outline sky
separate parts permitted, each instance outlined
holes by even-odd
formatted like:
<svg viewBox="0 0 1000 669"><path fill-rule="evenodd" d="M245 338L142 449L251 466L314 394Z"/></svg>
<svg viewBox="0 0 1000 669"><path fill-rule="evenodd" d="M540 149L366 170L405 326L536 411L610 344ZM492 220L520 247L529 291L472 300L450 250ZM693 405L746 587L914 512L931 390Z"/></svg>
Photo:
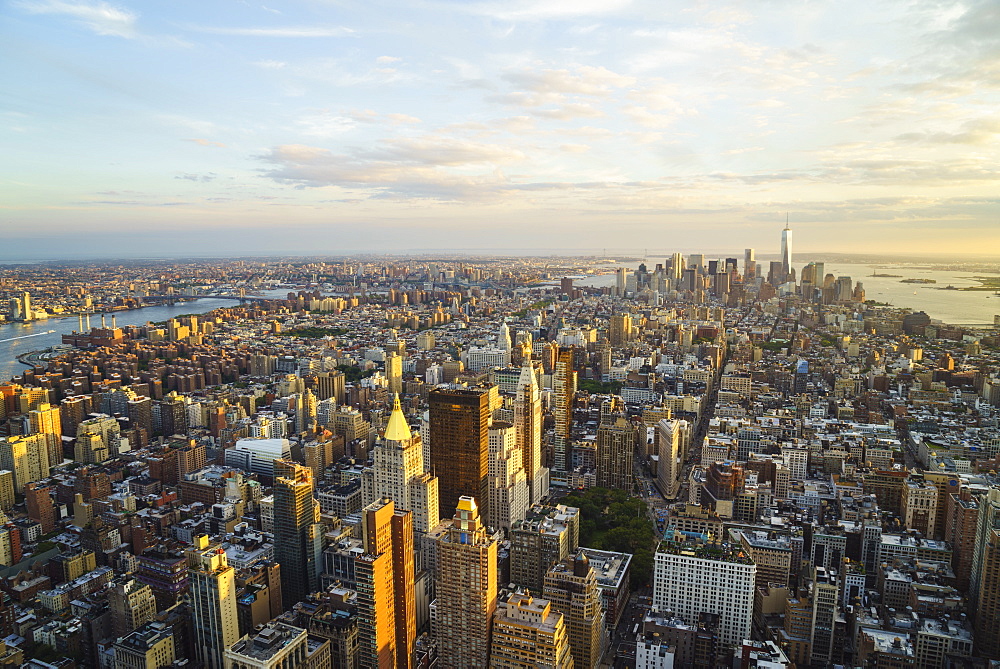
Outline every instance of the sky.
<svg viewBox="0 0 1000 669"><path fill-rule="evenodd" d="M383 0L98 2L71 0L0 0L0 51L5 73L0 105L0 258L314 253L526 249L551 252L757 248L759 255L776 251L787 214L798 252L1000 253L1000 2L756 0L750 2L645 0Z"/></svg>

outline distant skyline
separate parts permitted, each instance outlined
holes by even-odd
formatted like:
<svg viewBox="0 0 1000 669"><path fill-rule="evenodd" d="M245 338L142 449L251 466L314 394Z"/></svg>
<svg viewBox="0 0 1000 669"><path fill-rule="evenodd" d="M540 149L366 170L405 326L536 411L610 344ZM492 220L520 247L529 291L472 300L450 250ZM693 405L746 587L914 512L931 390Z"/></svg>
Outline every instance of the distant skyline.
<svg viewBox="0 0 1000 669"><path fill-rule="evenodd" d="M945 3L891 0L876 3L773 0L740 3L573 0L227 3L9 0L0 6L0 49L8 65L0 121L0 261L69 257L249 255L518 248L575 253L574 249L758 249L758 255L777 254L787 211L795 237L795 262L812 252L1000 254L1000 4L993 0Z"/></svg>

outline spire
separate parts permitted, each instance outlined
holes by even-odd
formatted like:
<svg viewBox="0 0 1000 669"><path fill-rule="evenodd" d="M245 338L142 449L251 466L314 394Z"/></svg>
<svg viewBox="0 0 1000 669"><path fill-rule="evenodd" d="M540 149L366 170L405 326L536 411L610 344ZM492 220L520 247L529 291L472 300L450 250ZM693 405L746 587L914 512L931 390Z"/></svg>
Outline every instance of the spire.
<svg viewBox="0 0 1000 669"><path fill-rule="evenodd" d="M498 337L498 348L505 351L511 351L511 342L509 326L507 324L505 320L501 326Z"/></svg>
<svg viewBox="0 0 1000 669"><path fill-rule="evenodd" d="M526 361L522 368L518 383L518 387L519 389L525 386L530 386L533 390L536 386L536 379L530 361Z"/></svg>
<svg viewBox="0 0 1000 669"><path fill-rule="evenodd" d="M412 433L403 413L401 407L398 394L395 394L393 407L384 435L384 439L395 441L407 441L411 439Z"/></svg>

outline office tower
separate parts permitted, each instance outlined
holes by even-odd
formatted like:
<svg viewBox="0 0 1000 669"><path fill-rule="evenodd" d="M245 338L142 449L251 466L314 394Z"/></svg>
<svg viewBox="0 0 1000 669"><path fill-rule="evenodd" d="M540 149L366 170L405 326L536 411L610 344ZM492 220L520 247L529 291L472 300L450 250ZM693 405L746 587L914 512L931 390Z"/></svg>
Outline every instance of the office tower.
<svg viewBox="0 0 1000 669"><path fill-rule="evenodd" d="M385 358L385 374L388 384L388 391L398 396L402 392L402 357L395 352L388 352Z"/></svg>
<svg viewBox="0 0 1000 669"><path fill-rule="evenodd" d="M577 549L579 544L579 509L559 505L552 507L540 506L532 507L525 518L515 523L510 532L510 580L516 584L536 592L542 591L547 573L552 565L565 559Z"/></svg>
<svg viewBox="0 0 1000 669"><path fill-rule="evenodd" d="M699 273L704 273L705 269L705 258L704 254L691 254L688 259L687 268L692 269Z"/></svg>
<svg viewBox="0 0 1000 669"><path fill-rule="evenodd" d="M781 268L786 278L792 273L792 232L786 221L786 227L783 229L781 237Z"/></svg>
<svg viewBox="0 0 1000 669"><path fill-rule="evenodd" d="M596 441L597 451L597 486L602 487L632 492L634 485L635 457L639 436L636 426L630 423L624 415L620 414L608 418L609 422L602 422L598 429Z"/></svg>
<svg viewBox="0 0 1000 669"><path fill-rule="evenodd" d="M581 667L598 667L606 646L605 624L597 578L588 558L582 551L553 565L545 576L543 597L550 601L553 608L563 614L568 631L571 650L575 665Z"/></svg>
<svg viewBox="0 0 1000 669"><path fill-rule="evenodd" d="M0 511L9 512L13 507L15 502L14 483L14 472L10 470L0 470ZM44 534L52 529L46 530L42 529ZM29 506L29 517L31 517L30 504Z"/></svg>
<svg viewBox="0 0 1000 669"><path fill-rule="evenodd" d="M300 394L295 416L296 430L299 433L309 431L316 421L317 415L317 408L318 402L315 394L308 387Z"/></svg>
<svg viewBox="0 0 1000 669"><path fill-rule="evenodd" d="M507 325L506 321L501 323L497 341L497 348L504 351L510 352L512 348L509 326Z"/></svg>
<svg viewBox="0 0 1000 669"><path fill-rule="evenodd" d="M970 593L975 613L975 649L977 654L995 660L1000 659L1000 530L990 526L981 540L978 569L978 590Z"/></svg>
<svg viewBox="0 0 1000 669"><path fill-rule="evenodd" d="M234 568L228 565L225 551L218 544L210 546L208 536L201 534L194 537L194 548L187 552L190 584L190 604L192 613L195 659L206 667L225 667L225 650L239 639L239 632Z"/></svg>
<svg viewBox="0 0 1000 669"><path fill-rule="evenodd" d="M744 251L744 260L743 275L745 279L754 276L756 272L755 249L749 248Z"/></svg>
<svg viewBox="0 0 1000 669"><path fill-rule="evenodd" d="M828 571L822 567L814 567L812 606L811 658L814 666L827 666L834 651L835 627L838 614L838 589L836 573Z"/></svg>
<svg viewBox="0 0 1000 669"><path fill-rule="evenodd" d="M224 464L229 467L235 467L249 473L252 473L269 480L274 478L276 474L274 462L280 459L288 459L291 455L291 445L288 439L282 438L252 439L239 439L233 448L224 449Z"/></svg>
<svg viewBox="0 0 1000 669"><path fill-rule="evenodd" d="M682 276L685 266L682 253L673 253L668 262L668 273L667 275L670 281L670 287L675 289Z"/></svg>
<svg viewBox="0 0 1000 669"><path fill-rule="evenodd" d="M320 524L320 507L313 495L314 487L312 473L309 469L290 460L279 459L274 461L275 470L274 497L274 555L281 568L281 582L284 605L287 609L319 589L319 572L322 564L321 560L323 528Z"/></svg>
<svg viewBox="0 0 1000 669"><path fill-rule="evenodd" d="M157 612L154 596L149 586L131 577L123 576L113 581L108 591L108 599L111 612L112 632L115 637L122 637L129 634L154 618Z"/></svg>
<svg viewBox="0 0 1000 669"><path fill-rule="evenodd" d="M527 669L537 667L546 667L552 669L568 669L591 666L580 663L572 656L564 615L553 607L549 601L532 597L529 593L516 592L509 595L497 608L493 620L489 667L499 669Z"/></svg>
<svg viewBox="0 0 1000 669"><path fill-rule="evenodd" d="M529 504L535 504L548 494L549 482L549 470L542 465L542 412L541 399L534 372L530 362L526 360L519 377L514 405L514 430L516 445L522 458L522 467L529 491Z"/></svg>
<svg viewBox="0 0 1000 669"><path fill-rule="evenodd" d="M489 429L489 511L486 517L486 524L492 528L509 530L514 522L523 518L529 506L529 488L525 475L522 454L516 443L514 426L509 423L497 421Z"/></svg>
<svg viewBox="0 0 1000 669"><path fill-rule="evenodd" d="M677 494L683 467L683 459L688 430L688 422L675 419L661 419L656 426L658 460L657 469L657 485L660 491L666 499L674 498Z"/></svg>
<svg viewBox="0 0 1000 669"><path fill-rule="evenodd" d="M439 645L439 656L455 667L482 667L487 665L492 617L497 604L497 562L498 540L487 533L481 522L476 502L472 497L462 496L458 501L451 527L439 538L437 547L436 606L432 632Z"/></svg>
<svg viewBox="0 0 1000 669"><path fill-rule="evenodd" d="M316 378L316 395L320 401L329 399L333 399L337 404L342 404L345 396L345 377L344 373L338 370L334 370L319 373Z"/></svg>
<svg viewBox="0 0 1000 669"><path fill-rule="evenodd" d="M609 334L608 338L611 345L618 347L622 346L631 340L633 335L633 322L630 314L625 312L614 315L612 315L609 322Z"/></svg>
<svg viewBox="0 0 1000 669"><path fill-rule="evenodd" d="M48 488L39 483L30 483L24 487L24 498L28 508L28 517L42 526L42 534L47 534L56 528L56 509Z"/></svg>
<svg viewBox="0 0 1000 669"><path fill-rule="evenodd" d="M577 388L577 373L573 367L573 348L560 348L555 364L555 375L553 381L553 397L555 426L551 469L560 472L564 478L565 473L571 469L569 465L573 410Z"/></svg>
<svg viewBox="0 0 1000 669"><path fill-rule="evenodd" d="M412 432L402 411L399 398L397 394L383 437L372 450L373 466L364 470L362 477L362 499L366 506L384 498L391 498L395 503L395 508L413 512L413 529L425 534L439 524L439 478L425 471L421 436Z"/></svg>
<svg viewBox="0 0 1000 669"><path fill-rule="evenodd" d="M47 441L44 435L0 437L0 467L14 472L14 484L15 492L21 492L27 484L49 476L50 466L49 467Z"/></svg>
<svg viewBox="0 0 1000 669"><path fill-rule="evenodd" d="M160 623L151 623L114 642L114 662L111 669L150 669L171 666L177 657L177 648L172 628Z"/></svg>
<svg viewBox="0 0 1000 669"><path fill-rule="evenodd" d="M61 414L59 408L48 403L41 403L37 408L29 412L30 433L35 434L44 434L46 438L49 462L53 466L61 463L63 459L62 440L62 427Z"/></svg>
<svg viewBox="0 0 1000 669"><path fill-rule="evenodd" d="M1000 489L992 487L985 494L977 497L979 508L973 552L970 581L969 596L975 616L975 648L976 654L995 659L1000 659L1000 529Z"/></svg>
<svg viewBox="0 0 1000 669"><path fill-rule="evenodd" d="M431 469L439 477L439 517L445 518L453 516L460 497L465 496L474 497L485 514L488 510L488 468L489 452L488 431L491 418L491 412L488 389L484 388L467 389L433 389L428 396L431 443Z"/></svg>
<svg viewBox="0 0 1000 669"><path fill-rule="evenodd" d="M776 287L786 282L787 274L783 269L781 261L771 261L769 264L769 269L767 277L767 282Z"/></svg>
<svg viewBox="0 0 1000 669"><path fill-rule="evenodd" d="M625 297L627 284L626 268L619 268L616 272L616 296L621 297Z"/></svg>
<svg viewBox="0 0 1000 669"><path fill-rule="evenodd" d="M692 539L682 541L666 541L661 544L654 557L654 567L652 605L659 611L669 611L690 625L698 624L702 614L719 615L719 634L722 645L733 646L750 637L756 567L739 546L719 545L711 546Z"/></svg>
<svg viewBox="0 0 1000 669"><path fill-rule="evenodd" d="M414 555L412 514L407 511L396 510L392 501L385 498L367 506L362 512L363 553L354 557L358 612L360 617L359 634L360 667L409 667L416 635L415 595L414 588Z"/></svg>
<svg viewBox="0 0 1000 669"><path fill-rule="evenodd" d="M350 444L357 439L367 440L371 430L371 426L363 417L362 413L356 409L348 407L342 407L334 414L333 421L333 430L335 434L344 437L346 444Z"/></svg>

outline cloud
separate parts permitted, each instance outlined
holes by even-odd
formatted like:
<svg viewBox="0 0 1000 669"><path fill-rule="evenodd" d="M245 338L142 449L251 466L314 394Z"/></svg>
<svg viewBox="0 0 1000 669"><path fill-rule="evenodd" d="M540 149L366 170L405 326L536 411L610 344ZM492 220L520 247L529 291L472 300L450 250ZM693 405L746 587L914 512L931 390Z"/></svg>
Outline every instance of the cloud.
<svg viewBox="0 0 1000 669"><path fill-rule="evenodd" d="M604 112L595 108L590 105L581 103L568 103L558 107L543 109L536 109L529 111L533 115L542 118L561 120L570 120L578 118L593 118L605 116Z"/></svg>
<svg viewBox="0 0 1000 669"><path fill-rule="evenodd" d="M401 113L391 113L385 114L385 118L394 124L418 124L422 122L420 118Z"/></svg>
<svg viewBox="0 0 1000 669"><path fill-rule="evenodd" d="M526 158L520 151L499 145L473 142L435 136L400 138L385 140L371 148L337 154L327 149L304 145L284 145L275 147L261 158L274 166L264 171L265 176L279 182L305 187L364 188L370 198L416 198L443 201L476 200L493 196L498 192L497 187L507 181L499 166L522 161Z"/></svg>
<svg viewBox="0 0 1000 669"><path fill-rule="evenodd" d="M196 138L191 138L183 140L195 143L201 146L222 148L226 148L226 144L220 142L212 141L206 139Z"/></svg>
<svg viewBox="0 0 1000 669"><path fill-rule="evenodd" d="M924 131L904 133L896 136L895 139L905 143L938 144L982 145L994 141L1000 134L1000 120L992 118L971 120L963 123L960 130L956 132L939 131L935 132Z"/></svg>
<svg viewBox="0 0 1000 669"><path fill-rule="evenodd" d="M190 30L210 34L255 37L296 38L336 37L344 37L354 35L356 31L343 26L296 26L274 27L227 27L205 26L187 26Z"/></svg>
<svg viewBox="0 0 1000 669"><path fill-rule="evenodd" d="M381 56L376 59L376 63L381 64L390 64L403 61L403 59L398 57L388 56Z"/></svg>
<svg viewBox="0 0 1000 669"><path fill-rule="evenodd" d="M69 16L99 35L115 36L130 39L138 37L136 27L137 15L125 9L116 7L106 2L89 3L60 0L25 0L14 3L18 7L32 14L49 14Z"/></svg>
<svg viewBox="0 0 1000 669"><path fill-rule="evenodd" d="M214 173L200 174L184 173L174 177L175 179L184 180L195 182L202 182L206 183L215 180L218 176Z"/></svg>
<svg viewBox="0 0 1000 669"><path fill-rule="evenodd" d="M603 67L582 66L573 71L565 69L552 69L536 70L526 69L505 73L502 78L518 87L542 95L560 94L571 95L581 95L599 97L609 97L615 89L633 85L636 81L633 77L617 74Z"/></svg>
<svg viewBox="0 0 1000 669"><path fill-rule="evenodd" d="M632 0L503 0L494 2L467 2L461 1L452 5L456 9L504 21L526 21L524 22L569 19L578 17L611 14L624 9L632 4Z"/></svg>

